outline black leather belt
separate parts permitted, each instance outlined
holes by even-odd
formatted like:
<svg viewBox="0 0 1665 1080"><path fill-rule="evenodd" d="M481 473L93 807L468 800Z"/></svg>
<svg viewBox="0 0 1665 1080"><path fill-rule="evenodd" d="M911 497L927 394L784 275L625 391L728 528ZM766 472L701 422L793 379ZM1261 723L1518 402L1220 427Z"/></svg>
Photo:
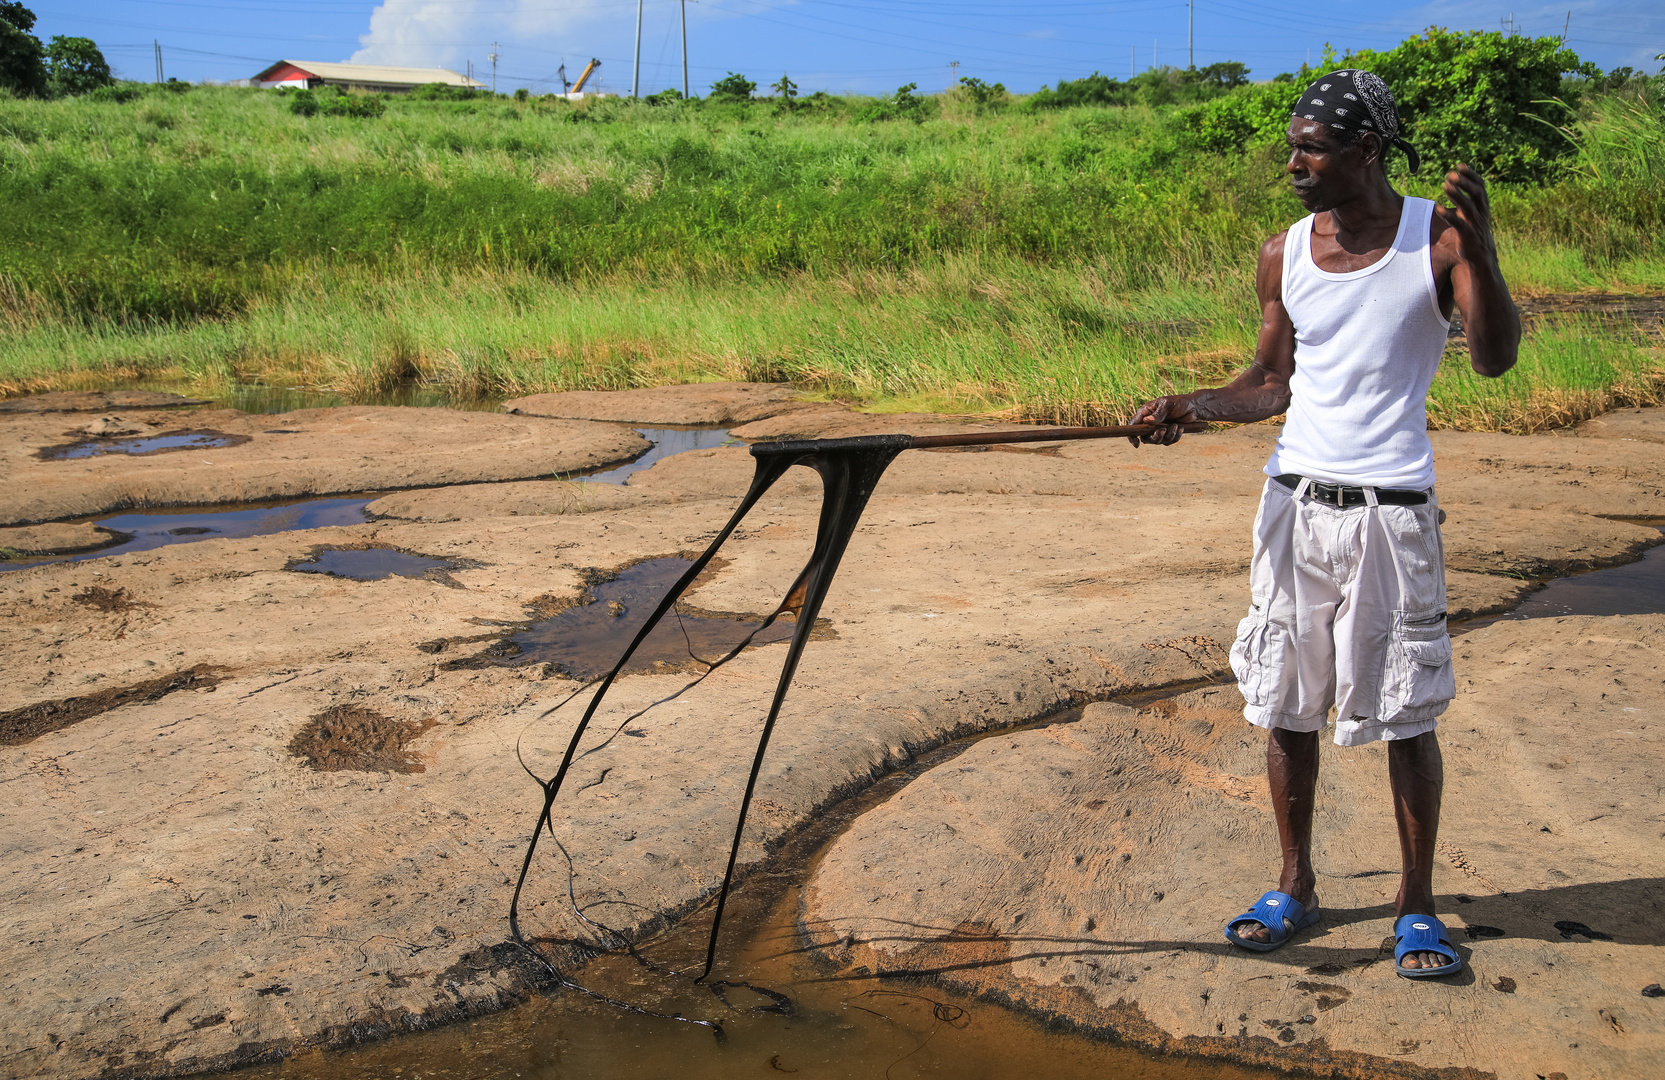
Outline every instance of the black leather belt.
<svg viewBox="0 0 1665 1080"><path fill-rule="evenodd" d="M1342 508L1367 505L1364 488L1326 483L1309 479L1307 493L1314 501ZM1429 499L1428 492L1408 489L1376 488L1377 503L1388 505L1425 505ZM1288 489L1295 490L1304 478L1295 474L1285 474L1275 477L1276 481Z"/></svg>

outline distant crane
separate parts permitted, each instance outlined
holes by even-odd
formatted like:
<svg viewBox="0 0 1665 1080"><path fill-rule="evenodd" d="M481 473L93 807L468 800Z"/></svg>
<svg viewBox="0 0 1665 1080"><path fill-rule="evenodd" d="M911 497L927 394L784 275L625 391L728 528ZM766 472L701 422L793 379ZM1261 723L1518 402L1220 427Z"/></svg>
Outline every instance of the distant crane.
<svg viewBox="0 0 1665 1080"><path fill-rule="evenodd" d="M586 83L590 77L601 65L600 59L592 58L586 66L577 80L571 87L570 94L581 94Z"/></svg>

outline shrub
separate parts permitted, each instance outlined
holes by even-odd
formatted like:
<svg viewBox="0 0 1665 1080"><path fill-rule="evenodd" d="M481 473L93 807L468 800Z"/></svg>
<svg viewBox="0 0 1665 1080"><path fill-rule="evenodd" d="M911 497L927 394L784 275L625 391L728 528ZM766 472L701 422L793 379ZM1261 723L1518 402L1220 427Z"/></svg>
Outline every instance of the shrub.
<svg viewBox="0 0 1665 1080"><path fill-rule="evenodd" d="M465 101L491 96L490 91L436 82L415 87L406 96L407 100L424 101Z"/></svg>
<svg viewBox="0 0 1665 1080"><path fill-rule="evenodd" d="M530 93L529 88L522 87L515 90L513 97L516 102L525 103L530 100Z"/></svg>
<svg viewBox="0 0 1665 1080"><path fill-rule="evenodd" d="M1276 142L1282 139L1288 127L1294 106L1306 83L1274 82L1243 87L1206 103L1178 110L1170 122L1178 132L1181 144L1187 148L1216 152L1230 152L1254 145Z"/></svg>
<svg viewBox="0 0 1665 1080"><path fill-rule="evenodd" d="M1079 80L1060 80L1054 88L1045 87L1025 100L1028 108L1053 109L1095 105L1109 106L1190 104L1211 100L1247 83L1249 69L1240 62L1228 61L1201 68L1178 69L1169 67L1146 70L1124 82L1096 73Z"/></svg>
<svg viewBox="0 0 1665 1080"><path fill-rule="evenodd" d="M358 118L374 118L383 115L386 106L384 96L377 94L352 94L338 86L332 86L316 93L309 89L301 89L295 92L290 102L290 110L297 115L310 117L322 114L328 116Z"/></svg>
<svg viewBox="0 0 1665 1080"><path fill-rule="evenodd" d="M130 83L114 83L101 86L87 94L88 100L121 104L136 100L143 96L145 91L142 85Z"/></svg>
<svg viewBox="0 0 1665 1080"><path fill-rule="evenodd" d="M744 76L731 71L711 86L711 98L716 99L728 99L749 100L757 89L757 84Z"/></svg>
<svg viewBox="0 0 1665 1080"><path fill-rule="evenodd" d="M1601 73L1553 37L1530 38L1493 32L1454 32L1435 27L1385 52L1369 50L1343 57L1341 64L1371 71L1382 77L1392 89L1408 130L1407 137L1432 169L1449 169L1461 160L1497 181L1532 181L1545 179L1572 147L1564 137L1532 115L1543 111L1542 103L1564 93L1563 74L1571 72L1597 78Z"/></svg>
<svg viewBox="0 0 1665 1080"><path fill-rule="evenodd" d="M988 84L975 77L961 77L955 93L971 103L979 113L999 109L1008 103L1009 95L1002 83Z"/></svg>
<svg viewBox="0 0 1665 1080"><path fill-rule="evenodd" d="M897 89L894 95L876 100L856 116L857 123L867 123L897 119L910 119L917 123L926 119L925 100L911 93L917 88L917 83L910 83Z"/></svg>

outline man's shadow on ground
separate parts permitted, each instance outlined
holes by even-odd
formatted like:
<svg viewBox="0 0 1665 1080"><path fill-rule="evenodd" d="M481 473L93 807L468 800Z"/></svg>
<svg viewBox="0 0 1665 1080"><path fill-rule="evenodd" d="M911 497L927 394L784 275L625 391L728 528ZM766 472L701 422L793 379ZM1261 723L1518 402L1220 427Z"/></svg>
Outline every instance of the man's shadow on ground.
<svg viewBox="0 0 1665 1080"><path fill-rule="evenodd" d="M1276 952L1256 953L1234 947L1223 939L1223 926L1233 913L1222 914L1219 927L1190 940L1120 940L1103 936L1061 936L1002 934L974 923L948 927L888 919L896 933L835 937L834 920L806 920L801 928L815 943L785 950L829 959L828 953L848 945L908 945L881 974L899 977L925 977L1006 966L1022 961L1113 959L1184 952L1217 953L1316 975L1333 975L1393 957L1391 937L1369 949L1324 946L1324 932L1361 922L1394 919L1394 907L1387 903L1363 907L1323 909L1322 921ZM1451 942L1465 961L1463 971L1449 983L1473 982L1471 944L1488 939L1529 939L1552 943L1601 941L1624 945L1665 946L1665 878L1651 877L1478 896L1451 893L1437 898L1441 915L1459 917L1465 925L1450 927ZM864 970L828 974L826 981L863 980L877 973Z"/></svg>

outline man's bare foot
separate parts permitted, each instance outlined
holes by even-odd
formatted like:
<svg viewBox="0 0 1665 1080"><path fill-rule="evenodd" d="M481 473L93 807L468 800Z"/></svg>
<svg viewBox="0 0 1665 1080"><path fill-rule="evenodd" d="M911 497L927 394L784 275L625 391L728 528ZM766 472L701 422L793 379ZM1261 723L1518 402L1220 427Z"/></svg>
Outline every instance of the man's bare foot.
<svg viewBox="0 0 1665 1080"><path fill-rule="evenodd" d="M1446 966L1451 962L1449 958L1441 954L1432 952L1414 952L1406 955L1400 962L1400 966L1410 969L1434 968Z"/></svg>

